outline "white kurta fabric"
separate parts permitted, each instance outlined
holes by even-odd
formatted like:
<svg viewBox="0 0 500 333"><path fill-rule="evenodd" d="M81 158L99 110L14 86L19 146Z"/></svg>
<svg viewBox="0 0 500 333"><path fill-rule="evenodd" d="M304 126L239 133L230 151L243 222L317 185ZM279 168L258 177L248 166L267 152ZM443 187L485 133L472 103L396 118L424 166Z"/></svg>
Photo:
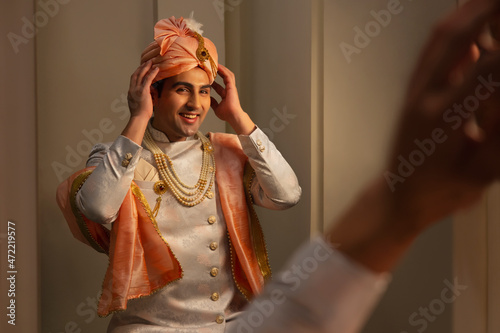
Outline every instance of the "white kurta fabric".
<svg viewBox="0 0 500 333"><path fill-rule="evenodd" d="M273 281L267 284L262 294L254 300L228 328L227 333L358 333L386 289L390 279L390 274L376 274L348 259L320 237L308 244L304 245L291 259L286 265L287 269L274 277Z"/></svg>
<svg viewBox="0 0 500 333"><path fill-rule="evenodd" d="M157 219L160 231L183 268L183 277L150 296L129 301L125 311L114 314L107 332L224 332L226 324L247 303L233 282L230 262L228 239L224 217L220 208L217 184L213 188L214 196L193 207L186 207L178 203L169 190L163 195ZM132 180L140 187L151 208L155 207L157 196L153 190L154 172L143 171L155 164L152 154L121 135L112 145L96 145L86 166L97 166L77 195L77 203L82 213L95 222L107 223L113 221ZM257 129L249 136L239 136L242 147L257 175L251 191L256 204L273 209L283 209L294 205L300 197L301 191L294 172L261 130ZM180 142L170 143L164 134L148 125L159 147L170 157L181 180L189 185L194 185L199 178L202 158L201 142L196 138ZM131 154L128 165L124 167L122 162L127 154ZM135 168L141 163L140 174ZM218 274L211 274L215 268Z"/></svg>

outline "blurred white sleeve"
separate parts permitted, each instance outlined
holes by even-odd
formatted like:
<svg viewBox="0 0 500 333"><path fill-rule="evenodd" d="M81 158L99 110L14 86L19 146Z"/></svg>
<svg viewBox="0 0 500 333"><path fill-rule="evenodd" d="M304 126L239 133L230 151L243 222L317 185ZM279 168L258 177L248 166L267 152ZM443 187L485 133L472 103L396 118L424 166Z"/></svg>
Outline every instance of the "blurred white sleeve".
<svg viewBox="0 0 500 333"><path fill-rule="evenodd" d="M302 247L293 257L287 266L287 270L279 274L238 318L235 322L228 326L230 333L313 333L325 332L334 333L354 333L360 330L384 292L390 280L390 274L376 274L350 260L341 253L333 249L320 237Z"/></svg>
<svg viewBox="0 0 500 333"><path fill-rule="evenodd" d="M299 201L301 194L301 188L299 185L298 180L293 170L275 146L269 139L265 133L257 127L250 135L240 135L238 136L244 152L248 156L250 164L256 173L256 179L252 182L251 193L253 198L254 204L271 209L279 210L288 208L295 205Z"/></svg>

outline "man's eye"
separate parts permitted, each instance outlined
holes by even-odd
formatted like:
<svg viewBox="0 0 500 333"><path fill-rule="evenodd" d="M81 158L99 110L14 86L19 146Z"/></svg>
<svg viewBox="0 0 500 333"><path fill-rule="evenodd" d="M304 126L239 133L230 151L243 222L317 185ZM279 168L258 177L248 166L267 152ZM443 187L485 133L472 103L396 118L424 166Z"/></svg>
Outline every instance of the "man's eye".
<svg viewBox="0 0 500 333"><path fill-rule="evenodd" d="M178 87L177 92L188 92L190 91L186 88L179 88Z"/></svg>
<svg viewBox="0 0 500 333"><path fill-rule="evenodd" d="M203 94L210 94L210 91L208 90L201 90L200 93Z"/></svg>

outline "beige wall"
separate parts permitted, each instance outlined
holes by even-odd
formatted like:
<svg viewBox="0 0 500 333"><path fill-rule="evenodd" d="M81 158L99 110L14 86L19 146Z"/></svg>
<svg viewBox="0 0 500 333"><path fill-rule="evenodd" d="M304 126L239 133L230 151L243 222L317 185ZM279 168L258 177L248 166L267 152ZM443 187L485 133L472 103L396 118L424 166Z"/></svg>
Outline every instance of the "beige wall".
<svg viewBox="0 0 500 333"><path fill-rule="evenodd" d="M273 141L296 172L303 190L301 201L297 206L285 211L272 211L259 209L258 213L264 229L273 270L277 271L295 248L310 236L311 192L311 21L311 2L302 0L280 1L253 0L236 2L240 4L226 11L226 49L228 53L228 66L234 70L238 78L238 84L242 105L256 123Z"/></svg>
<svg viewBox="0 0 500 333"><path fill-rule="evenodd" d="M61 6L59 11L38 34L37 50L38 138L38 170L42 272L41 276L42 290L42 333L66 332L104 332L109 320L96 318L94 307L107 264L107 257L94 251L73 238L55 202L55 190L59 182L83 166L94 141L113 141L121 131L129 117L126 99L129 77L138 65L141 52L152 39L152 27L154 23L154 10L153 1L136 1L132 0L112 1L71 1Z"/></svg>
<svg viewBox="0 0 500 333"><path fill-rule="evenodd" d="M412 1L383 0L363 1L337 0L324 2L324 187L324 210L325 224L330 224L369 179L383 174L384 159L387 153L387 147L411 70L424 40L436 19L456 6L456 0L430 0ZM421 308L428 307L431 301L440 298L441 292L446 286L443 281L447 279L452 281L452 224L448 221L428 231L421 237L395 272L392 284L364 332L414 332L425 327L420 315L416 317L414 323L410 322L410 316ZM449 305L424 328L426 333L451 332L452 305ZM367 37L358 37L358 27ZM379 16L382 23L375 20L375 16Z"/></svg>
<svg viewBox="0 0 500 333"><path fill-rule="evenodd" d="M39 272L37 223L36 132L35 79L35 46L34 35L29 31L22 32L23 18L33 17L33 2L22 0L11 2L3 1L0 5L0 30L2 34L0 45L0 127L1 148L0 177L0 305L0 332L37 332L39 325ZM6 310L12 300L15 300L15 326L8 324L10 309ZM15 286L11 289L11 282L7 283L7 277L14 275ZM7 236L15 236L15 245L12 239ZM13 270L7 265L15 264ZM16 247L8 247L9 242ZM7 251L15 249L15 253ZM8 254L16 256L8 258ZM15 262L7 260L15 258ZM18 273L7 273L11 271ZM9 225L9 221L14 223Z"/></svg>

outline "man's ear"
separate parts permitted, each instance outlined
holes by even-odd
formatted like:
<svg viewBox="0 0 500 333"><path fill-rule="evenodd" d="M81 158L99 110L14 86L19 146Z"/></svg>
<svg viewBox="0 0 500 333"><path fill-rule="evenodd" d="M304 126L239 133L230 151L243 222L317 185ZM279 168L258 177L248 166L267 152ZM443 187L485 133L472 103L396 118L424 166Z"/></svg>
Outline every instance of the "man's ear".
<svg viewBox="0 0 500 333"><path fill-rule="evenodd" d="M150 86L150 93L152 98L153 104L153 106L157 106L158 98L158 89L152 86Z"/></svg>

